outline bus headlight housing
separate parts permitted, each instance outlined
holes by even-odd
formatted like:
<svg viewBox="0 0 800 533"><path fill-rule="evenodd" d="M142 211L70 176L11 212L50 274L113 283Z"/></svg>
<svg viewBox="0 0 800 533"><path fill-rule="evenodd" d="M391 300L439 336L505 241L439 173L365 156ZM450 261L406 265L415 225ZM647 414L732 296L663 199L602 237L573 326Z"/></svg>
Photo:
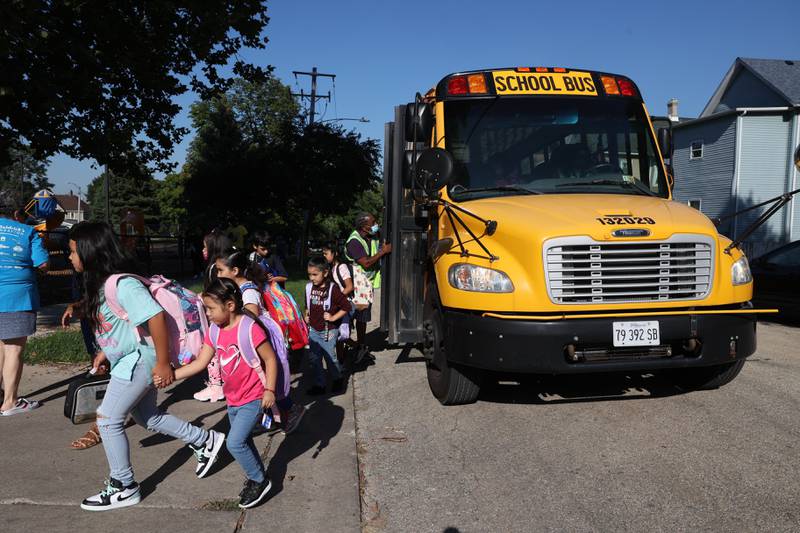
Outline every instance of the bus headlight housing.
<svg viewBox="0 0 800 533"><path fill-rule="evenodd" d="M510 278L505 273L501 271L478 266L464 263L458 263L450 267L448 274L448 278L449 282L454 288L467 291L493 293L508 293L513 292L514 288Z"/></svg>
<svg viewBox="0 0 800 533"><path fill-rule="evenodd" d="M733 286L748 284L753 280L749 265L747 258L743 256L732 265L731 276Z"/></svg>

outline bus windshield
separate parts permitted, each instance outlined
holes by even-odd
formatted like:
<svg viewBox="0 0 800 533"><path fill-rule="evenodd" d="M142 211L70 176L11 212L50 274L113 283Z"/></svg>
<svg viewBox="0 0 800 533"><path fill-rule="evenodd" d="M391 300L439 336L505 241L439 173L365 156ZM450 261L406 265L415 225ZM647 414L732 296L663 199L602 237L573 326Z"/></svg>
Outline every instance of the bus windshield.
<svg viewBox="0 0 800 533"><path fill-rule="evenodd" d="M494 196L524 194L604 193L649 195L667 198L669 193L665 176L641 102L632 99L540 98L499 98L449 101L445 103L446 148L455 160L454 178L449 190L451 197L458 201Z"/></svg>

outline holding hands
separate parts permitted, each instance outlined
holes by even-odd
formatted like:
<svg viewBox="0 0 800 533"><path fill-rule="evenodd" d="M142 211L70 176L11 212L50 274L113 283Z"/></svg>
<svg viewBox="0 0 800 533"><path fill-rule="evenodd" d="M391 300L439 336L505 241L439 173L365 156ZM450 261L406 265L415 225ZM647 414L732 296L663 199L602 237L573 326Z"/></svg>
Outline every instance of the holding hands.
<svg viewBox="0 0 800 533"><path fill-rule="evenodd" d="M175 376L174 371L169 364L165 364L157 363L152 371L152 377L154 385L159 389L167 387L175 381Z"/></svg>

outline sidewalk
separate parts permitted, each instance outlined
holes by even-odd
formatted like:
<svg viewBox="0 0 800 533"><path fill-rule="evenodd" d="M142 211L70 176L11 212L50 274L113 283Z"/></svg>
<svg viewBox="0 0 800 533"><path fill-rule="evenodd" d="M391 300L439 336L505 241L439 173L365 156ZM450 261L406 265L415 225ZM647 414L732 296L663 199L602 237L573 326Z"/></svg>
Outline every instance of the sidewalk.
<svg viewBox="0 0 800 533"><path fill-rule="evenodd" d="M269 461L269 474L274 484L268 500L257 508L242 512L236 505L244 478L242 471L225 450L209 476L201 480L194 475L194 457L182 443L136 426L128 428L132 463L145 496L139 506L106 513L91 513L80 510L80 500L101 490L108 471L102 445L82 452L69 449L69 443L87 430L88 424L73 426L63 415L63 402L69 380L83 371L80 367L28 366L24 371L20 394L43 402L42 408L27 414L0 419L0 509L4 530L65 532L106 530L113 519L113 530L144 532L168 529L175 532L232 531L299 531L359 532L360 520L352 386L342 395L309 400L302 393L307 387L300 376L294 376L295 398L309 407L299 431L287 438L280 434L258 436L255 443ZM159 400L171 413L205 427L227 432L228 426L224 403L204 404L190 398L203 385L198 380L181 383L159 394Z"/></svg>

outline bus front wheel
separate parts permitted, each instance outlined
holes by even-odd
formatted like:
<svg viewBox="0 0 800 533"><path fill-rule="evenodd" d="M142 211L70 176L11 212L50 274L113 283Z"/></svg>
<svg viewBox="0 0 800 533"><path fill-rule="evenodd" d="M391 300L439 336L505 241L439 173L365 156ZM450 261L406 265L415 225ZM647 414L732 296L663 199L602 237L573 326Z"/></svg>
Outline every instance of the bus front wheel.
<svg viewBox="0 0 800 533"><path fill-rule="evenodd" d="M427 360L427 377L430 389L442 405L458 405L472 403L476 401L480 391L480 382L481 374L479 370L451 363L447 360L443 332L443 321L440 309L426 306L427 315L424 324L424 344Z"/></svg>

